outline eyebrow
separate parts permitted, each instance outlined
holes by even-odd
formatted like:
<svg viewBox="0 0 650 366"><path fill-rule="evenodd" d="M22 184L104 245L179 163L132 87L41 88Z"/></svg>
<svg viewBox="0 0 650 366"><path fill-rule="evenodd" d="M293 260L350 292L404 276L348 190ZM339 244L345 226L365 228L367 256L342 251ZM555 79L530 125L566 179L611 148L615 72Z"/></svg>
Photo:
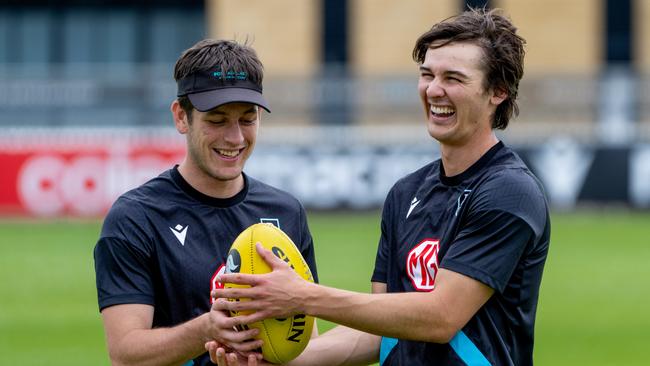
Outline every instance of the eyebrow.
<svg viewBox="0 0 650 366"><path fill-rule="evenodd" d="M448 70L450 71L446 71L444 74L448 76L454 76L465 80L470 78L469 77L469 76L462 72L455 70Z"/></svg>
<svg viewBox="0 0 650 366"><path fill-rule="evenodd" d="M462 72L457 70L447 70L443 72L444 75L449 76L453 76L458 77L464 79L469 79L469 76ZM431 72L431 71L428 67L421 65L418 70L422 71Z"/></svg>

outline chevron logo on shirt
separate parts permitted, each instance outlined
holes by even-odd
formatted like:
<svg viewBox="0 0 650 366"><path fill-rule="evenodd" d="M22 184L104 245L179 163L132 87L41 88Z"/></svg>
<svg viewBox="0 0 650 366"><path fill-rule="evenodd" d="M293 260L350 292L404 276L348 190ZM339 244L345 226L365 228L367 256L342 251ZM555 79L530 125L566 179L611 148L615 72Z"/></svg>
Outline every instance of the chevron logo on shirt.
<svg viewBox="0 0 650 366"><path fill-rule="evenodd" d="M178 224L174 227L170 227L170 229L180 243L180 244L184 246L184 244L187 232L189 225L188 225L184 227L182 225Z"/></svg>

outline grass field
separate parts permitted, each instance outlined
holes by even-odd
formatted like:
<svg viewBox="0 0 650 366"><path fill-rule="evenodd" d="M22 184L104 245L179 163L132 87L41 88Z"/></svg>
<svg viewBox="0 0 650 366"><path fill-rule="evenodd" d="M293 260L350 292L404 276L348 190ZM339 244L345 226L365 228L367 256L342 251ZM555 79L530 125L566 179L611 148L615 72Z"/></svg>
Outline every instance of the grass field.
<svg viewBox="0 0 650 366"><path fill-rule="evenodd" d="M650 213L603 212L554 214L551 249L544 276L537 320L535 359L537 365L646 365L650 355L650 312L646 311L650 303ZM92 251L101 223L93 221L32 221L0 220L0 365L108 365L102 327L96 304ZM315 241L321 282L328 285L359 291L369 291L369 278L372 271L378 233L378 212L358 214L310 214L310 224ZM332 325L322 322L321 331Z"/></svg>

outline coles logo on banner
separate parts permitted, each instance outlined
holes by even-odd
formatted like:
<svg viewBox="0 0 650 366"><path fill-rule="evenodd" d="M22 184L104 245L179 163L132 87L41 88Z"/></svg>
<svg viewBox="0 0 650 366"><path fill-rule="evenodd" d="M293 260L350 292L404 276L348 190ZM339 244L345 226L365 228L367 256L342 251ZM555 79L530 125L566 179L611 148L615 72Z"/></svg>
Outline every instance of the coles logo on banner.
<svg viewBox="0 0 650 366"><path fill-rule="evenodd" d="M406 270L414 288L419 291L430 291L434 289L436 275L438 271L438 262L439 240L433 239L425 239L413 248L409 253L407 257Z"/></svg>
<svg viewBox="0 0 650 366"><path fill-rule="evenodd" d="M183 159L185 148L179 143L170 143L166 140L146 140L120 141L125 139L118 136L97 138L91 136L87 137L91 142L76 143L59 137L62 141L58 144L54 137L50 142L35 142L27 138L17 139L16 145L9 145L0 139L0 164L3 168L0 174L0 214L52 217L61 216L97 217L104 214L121 194L157 176Z"/></svg>

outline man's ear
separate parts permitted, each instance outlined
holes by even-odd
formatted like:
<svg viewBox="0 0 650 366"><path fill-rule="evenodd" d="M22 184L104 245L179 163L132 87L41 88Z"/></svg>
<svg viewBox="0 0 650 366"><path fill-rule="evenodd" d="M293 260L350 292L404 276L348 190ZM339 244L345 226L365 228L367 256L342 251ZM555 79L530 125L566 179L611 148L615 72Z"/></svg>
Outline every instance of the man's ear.
<svg viewBox="0 0 650 366"><path fill-rule="evenodd" d="M174 100L171 105L170 108L175 125L178 132L182 134L186 134L189 129L189 117L187 113L183 109L178 101L179 100Z"/></svg>
<svg viewBox="0 0 650 366"><path fill-rule="evenodd" d="M498 88L494 88L490 101L493 105L497 106L507 99L508 95L505 89L497 87Z"/></svg>

